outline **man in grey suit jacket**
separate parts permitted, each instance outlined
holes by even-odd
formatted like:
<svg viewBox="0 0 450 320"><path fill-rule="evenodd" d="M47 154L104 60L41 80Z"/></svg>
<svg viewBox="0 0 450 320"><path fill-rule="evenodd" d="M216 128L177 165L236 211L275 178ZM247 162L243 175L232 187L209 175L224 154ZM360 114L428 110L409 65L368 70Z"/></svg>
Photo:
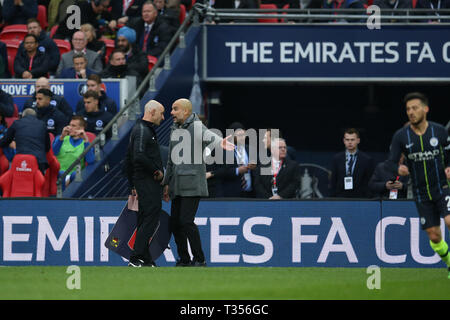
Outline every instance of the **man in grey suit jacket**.
<svg viewBox="0 0 450 320"><path fill-rule="evenodd" d="M174 122L172 127L169 148L169 155L164 179L162 183L164 187L163 192L163 199L167 202L172 199L170 224L175 240L179 257L176 266L206 266L206 260L202 249L199 232L194 220L201 197L208 197L208 191L206 177L206 167L203 155L206 146L213 146L214 151L222 148L228 150L234 150L234 144L218 135L206 128L195 113L192 113L192 103L187 99L178 99L173 103L171 112ZM188 239L194 259L191 261L187 245Z"/></svg>
<svg viewBox="0 0 450 320"><path fill-rule="evenodd" d="M58 77L61 74L62 70L73 67L73 57L75 53L83 53L86 57L88 62L87 64L87 68L92 70L97 73L101 72L103 67L101 57L95 52L86 48L87 43L87 39L85 34L81 31L78 31L73 34L72 40L72 44L73 50L70 51L62 55L56 73Z"/></svg>

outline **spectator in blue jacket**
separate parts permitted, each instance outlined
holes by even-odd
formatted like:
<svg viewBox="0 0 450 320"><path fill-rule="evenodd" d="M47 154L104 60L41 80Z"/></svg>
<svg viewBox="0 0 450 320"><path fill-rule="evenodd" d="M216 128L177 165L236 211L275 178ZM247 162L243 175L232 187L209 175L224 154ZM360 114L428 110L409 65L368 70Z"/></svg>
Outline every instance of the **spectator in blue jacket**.
<svg viewBox="0 0 450 320"><path fill-rule="evenodd" d="M100 76L95 74L93 74L88 77L87 84L87 90L91 90L97 92L99 99L99 109L109 112L111 115L115 115L118 111L119 108L114 100L107 96L106 92L102 89L102 80ZM81 98L78 102L76 106L76 113L79 114L85 110L84 99L85 98Z"/></svg>
<svg viewBox="0 0 450 320"><path fill-rule="evenodd" d="M9 94L0 89L0 111L3 115L5 117L9 117L13 116L14 112L14 104L12 96Z"/></svg>
<svg viewBox="0 0 450 320"><path fill-rule="evenodd" d="M28 19L37 17L38 9L38 5L36 0L3 0L3 17L5 22L9 24L26 24Z"/></svg>
<svg viewBox="0 0 450 320"><path fill-rule="evenodd" d="M48 164L46 154L50 149L51 145L49 136L44 122L36 118L36 113L33 109L28 109L23 112L21 119L14 121L12 125L7 130L5 135L0 140L0 147L9 146L14 139L16 143L16 154L30 154L35 156L37 160L39 168L43 174L48 167Z"/></svg>
<svg viewBox="0 0 450 320"><path fill-rule="evenodd" d="M45 122L47 129L47 131L55 136L61 134L63 128L67 125L69 121L67 117L60 111L54 106L50 104L51 99L54 94L48 89L40 89L36 94L36 108L37 118Z"/></svg>
<svg viewBox="0 0 450 320"><path fill-rule="evenodd" d="M21 78L25 79L38 78L42 76L47 76L49 71L49 55L44 51L46 50L39 49L38 39L34 34L29 34L25 36L23 42L25 50L18 50L14 62L14 69L16 78Z"/></svg>
<svg viewBox="0 0 450 320"><path fill-rule="evenodd" d="M88 62L86 56L82 53L75 53L73 56L73 66L62 70L59 76L59 78L71 79L84 79L88 77L93 74L97 73L93 70L87 67Z"/></svg>
<svg viewBox="0 0 450 320"><path fill-rule="evenodd" d="M84 100L85 110L79 114L84 117L87 122L86 131L91 132L97 135L101 132L112 119L113 117L110 113L103 110L99 108L99 96L96 91L88 90L83 96ZM106 133L106 137L108 140L111 136L111 129Z"/></svg>
<svg viewBox="0 0 450 320"><path fill-rule="evenodd" d="M36 36L38 40L38 51L44 52L48 57L48 70L50 74L54 74L56 72L60 59L60 52L58 47L54 41L49 37L45 31L43 31L37 19L33 18L27 20L27 27L28 33ZM24 50L24 41L20 45L18 50Z"/></svg>

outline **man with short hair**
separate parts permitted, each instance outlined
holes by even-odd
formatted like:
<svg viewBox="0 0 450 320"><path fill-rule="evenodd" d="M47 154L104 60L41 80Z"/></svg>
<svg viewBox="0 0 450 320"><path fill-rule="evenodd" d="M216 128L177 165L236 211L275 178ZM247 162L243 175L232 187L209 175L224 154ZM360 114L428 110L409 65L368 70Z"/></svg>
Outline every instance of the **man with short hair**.
<svg viewBox="0 0 450 320"><path fill-rule="evenodd" d="M72 108L64 97L57 95L52 92L52 96L49 104L55 107L60 111L69 119L73 114L73 110ZM36 93L41 89L49 89L50 91L50 86L49 79L45 77L41 77L36 80L35 85L35 90L32 97L25 101L22 111L28 108L36 108Z"/></svg>
<svg viewBox="0 0 450 320"><path fill-rule="evenodd" d="M93 133L97 135L100 134L107 124L112 120L113 116L109 113L99 108L99 96L96 91L88 90L83 96L84 101L85 109L80 115L84 117L87 122L86 130ZM106 134L106 138L109 139L111 136L111 130L108 130Z"/></svg>
<svg viewBox="0 0 450 320"><path fill-rule="evenodd" d="M137 71L130 69L127 63L125 54L122 49L114 49L111 54L109 62L106 68L100 73L101 78L124 78L128 76L135 76L137 79L137 83L140 83L141 79L140 75Z"/></svg>
<svg viewBox="0 0 450 320"><path fill-rule="evenodd" d="M290 199L295 198L296 190L300 187L299 174L299 167L297 162L287 157L287 146L286 141L282 138L274 138L271 142L271 162L266 165L259 166L255 173L254 186L257 198L261 198L273 200L286 199Z"/></svg>
<svg viewBox="0 0 450 320"><path fill-rule="evenodd" d="M59 78L74 79L85 79L92 74L93 74L97 73L95 71L89 68L87 68L87 60L86 56L82 53L77 53L73 55L73 67L67 68L62 70L60 76L59 74Z"/></svg>
<svg viewBox="0 0 450 320"><path fill-rule="evenodd" d="M35 110L37 115L37 119L43 120L47 127L47 131L55 136L59 135L68 122L68 118L60 111L53 105L51 105L53 94L49 89L40 89L36 94L36 106Z"/></svg>
<svg viewBox="0 0 450 320"><path fill-rule="evenodd" d="M390 153L385 165L387 169L394 175L409 176L412 181L414 197L422 229L426 231L430 241L430 246L442 259L448 267L448 276L450 280L450 258L448 246L441 232L439 219L443 218L446 226L450 230L450 143L447 130L440 124L427 120L427 114L429 110L429 104L426 96L418 92L412 92L405 96L404 101L410 124L400 129L394 134L390 148ZM405 155L406 164L398 164L402 153Z"/></svg>
<svg viewBox="0 0 450 320"><path fill-rule="evenodd" d="M147 1L143 4L141 17L135 18L130 20L127 26L136 30L137 45L147 54L152 56L159 57L169 43L173 34L170 27L163 20L158 17L158 10L152 1Z"/></svg>
<svg viewBox="0 0 450 320"><path fill-rule="evenodd" d="M114 100L107 96L106 92L102 89L102 80L100 76L96 74L93 74L88 77L87 84L87 90L91 90L97 92L99 96L99 109L103 109L108 112L113 116L117 113L119 108ZM84 104L84 100L82 97L78 102L76 106L76 113L79 114L85 109Z"/></svg>
<svg viewBox="0 0 450 320"><path fill-rule="evenodd" d="M149 242L156 231L158 224L162 207L161 199L162 191L161 181L164 176L164 171L158 142L155 129L164 119L164 106L155 100L151 100L144 106L144 116L135 125L132 130L125 161L125 165L128 181L133 195L138 196L139 205L136 236L133 251L130 257L129 266L135 267L150 266L156 266L149 252Z"/></svg>
<svg viewBox="0 0 450 320"><path fill-rule="evenodd" d="M49 69L49 57L48 53L38 50L38 38L33 34L27 34L24 38L23 43L24 49L17 52L14 62L14 66L15 76L17 78L27 79L38 78L42 76L47 76Z"/></svg>
<svg viewBox="0 0 450 320"><path fill-rule="evenodd" d="M84 54L87 60L87 68L91 69L97 73L101 72L103 65L100 56L95 52L86 48L87 44L87 39L85 33L81 31L76 31L72 37L72 44L73 50L65 53L61 56L61 60L59 64L56 72L58 76L61 74L62 70L73 67L73 56L78 53Z"/></svg>
<svg viewBox="0 0 450 320"><path fill-rule="evenodd" d="M27 22L27 29L29 34L35 35L38 39L38 51L45 52L48 56L48 70L50 74L54 74L56 72L58 65L60 61L60 52L58 47L51 37L49 37L46 31L42 30L41 26L39 22L36 18L30 18ZM24 50L24 41L20 45L18 50Z"/></svg>
<svg viewBox="0 0 450 320"><path fill-rule="evenodd" d="M370 196L368 184L374 170L374 164L372 158L365 153L359 150L358 146L360 142L360 136L359 131L354 128L348 128L344 133L343 142L345 146L345 151L336 154L332 159L330 185L331 187L331 196L335 197L350 198L366 198Z"/></svg>
<svg viewBox="0 0 450 320"><path fill-rule="evenodd" d="M54 153L60 164L60 170L59 175L65 172L72 164L89 146L89 139L85 131L87 123L82 116L76 115L71 117L72 118L69 124L63 128L61 135L55 137L52 147ZM89 166L95 162L94 148L91 148L86 155L83 161L80 162L82 170L85 166L86 162ZM66 187L75 178L75 167L66 177Z"/></svg>

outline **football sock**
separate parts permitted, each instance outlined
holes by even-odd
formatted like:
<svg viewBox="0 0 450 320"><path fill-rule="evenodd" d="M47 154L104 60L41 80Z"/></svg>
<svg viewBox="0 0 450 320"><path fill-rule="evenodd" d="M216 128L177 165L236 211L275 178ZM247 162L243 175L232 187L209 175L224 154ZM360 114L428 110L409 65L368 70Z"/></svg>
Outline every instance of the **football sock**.
<svg viewBox="0 0 450 320"><path fill-rule="evenodd" d="M434 243L431 241L430 240L430 245L434 251L438 254L447 265L449 268L450 266L450 256L448 246L446 242L445 242L443 238L439 243Z"/></svg>

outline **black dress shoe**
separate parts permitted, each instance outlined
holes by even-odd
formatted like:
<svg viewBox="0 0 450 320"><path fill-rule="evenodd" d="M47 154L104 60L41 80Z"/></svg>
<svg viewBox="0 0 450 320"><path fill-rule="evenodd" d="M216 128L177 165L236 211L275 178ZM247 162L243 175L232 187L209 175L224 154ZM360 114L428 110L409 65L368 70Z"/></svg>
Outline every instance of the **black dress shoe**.
<svg viewBox="0 0 450 320"><path fill-rule="evenodd" d="M191 263L193 262L189 261L187 262L183 261L180 259L179 261L178 259L175 266L178 267L186 267L191 266Z"/></svg>
<svg viewBox="0 0 450 320"><path fill-rule="evenodd" d="M197 261L192 261L191 264L191 266L196 267L205 267L207 266L206 261L201 262Z"/></svg>

